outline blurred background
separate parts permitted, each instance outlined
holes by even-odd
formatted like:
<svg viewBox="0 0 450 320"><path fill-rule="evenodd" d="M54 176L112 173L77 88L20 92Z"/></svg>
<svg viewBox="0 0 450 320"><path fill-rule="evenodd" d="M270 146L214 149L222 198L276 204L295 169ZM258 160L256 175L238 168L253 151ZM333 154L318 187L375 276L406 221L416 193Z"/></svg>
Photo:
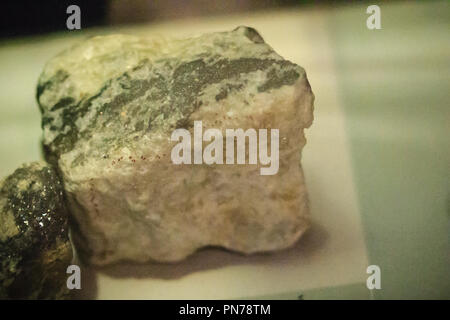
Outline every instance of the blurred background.
<svg viewBox="0 0 450 320"><path fill-rule="evenodd" d="M315 123L306 133L308 143L302 156L311 203L314 229L299 247L271 258L237 258L232 255L202 255L175 267L160 267L139 281L100 274L92 280L90 297L111 298L226 298L259 297L296 299L300 294L305 298L374 298L378 299L439 298L450 299L450 257L449 252L450 182L450 1L397 1L205 0L160 0L10 1L2 1L0 24L0 177L9 174L23 162L41 159L39 141L41 136L40 115L35 100L35 88L39 74L48 60L62 50L87 37L118 32L143 36L183 37L216 31L231 30L240 24L255 27L267 42L282 56L304 67L315 95ZM366 268L370 263L380 266L382 274L382 290L369 291L366 287ZM381 30L369 30L366 25L367 6L378 4L381 10ZM75 3L81 8L81 30L68 30L66 7Z"/></svg>
<svg viewBox="0 0 450 320"><path fill-rule="evenodd" d="M362 2L353 0L206 0L193 0L189 1L183 0L46 0L42 1L24 0L2 0L3 8L0 13L0 36L9 37L46 33L66 29L65 22L67 18L66 9L69 5L76 4L82 8L83 18L83 28L95 26L115 26L123 24L132 24L158 22L173 19L178 19L208 16L217 16L236 13L247 13L261 10L287 8L298 8L312 6L331 6L339 4L348 4Z"/></svg>

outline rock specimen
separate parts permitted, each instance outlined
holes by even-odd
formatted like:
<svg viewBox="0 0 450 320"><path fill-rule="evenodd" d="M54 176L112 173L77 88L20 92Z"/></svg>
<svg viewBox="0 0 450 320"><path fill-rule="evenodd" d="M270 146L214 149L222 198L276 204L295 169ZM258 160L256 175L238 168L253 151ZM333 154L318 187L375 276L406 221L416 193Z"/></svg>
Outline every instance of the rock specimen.
<svg viewBox="0 0 450 320"><path fill-rule="evenodd" d="M62 185L54 170L44 164L36 162L19 167L14 173L0 182L0 299L58 299L68 297L66 282L66 269L71 264L72 256L72 249L68 236L67 218L68 219L67 209L64 201Z"/></svg>
<svg viewBox="0 0 450 320"><path fill-rule="evenodd" d="M300 160L305 141L303 130L312 123L313 97L304 69L282 58L269 47L253 28L240 27L232 31L207 34L192 39L168 41L154 41L131 36L117 35L91 38L58 55L47 64L39 79L37 97L42 114L43 142L48 160L58 165L63 177L69 205L76 222L74 240L82 257L94 264L103 265L121 260L142 261L153 260L168 262L179 261L203 246L219 246L245 253L268 251L290 247L309 226L307 195ZM173 130L183 128L193 133L194 121L202 121L204 128L215 128L223 131L229 128L279 129L279 169L276 175L260 175L261 164L174 164L170 154L177 142L171 140Z"/></svg>

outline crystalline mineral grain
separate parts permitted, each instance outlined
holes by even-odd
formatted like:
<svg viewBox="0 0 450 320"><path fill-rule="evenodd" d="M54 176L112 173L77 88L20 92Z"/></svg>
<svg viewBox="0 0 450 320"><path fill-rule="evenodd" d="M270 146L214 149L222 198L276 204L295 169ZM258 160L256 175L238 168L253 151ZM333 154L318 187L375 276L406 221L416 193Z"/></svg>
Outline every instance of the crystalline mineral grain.
<svg viewBox="0 0 450 320"><path fill-rule="evenodd" d="M69 294L66 284L67 275L66 271L72 260L72 248L68 236L68 228L67 224L68 214L64 199L62 184L53 169L42 163L34 162L20 167L12 174L0 182L0 299L55 299L68 298Z"/></svg>
<svg viewBox="0 0 450 320"><path fill-rule="evenodd" d="M83 257L93 264L103 265L121 260L142 261L153 260L169 262L181 260L203 246L218 246L245 253L276 250L291 246L309 226L308 202L300 160L305 141L303 129L311 125L314 98L303 68L282 58L252 28L240 27L232 31L207 34L191 39L167 41L153 41L132 36L116 35L91 38L60 54L47 64L39 80L37 97L42 114L43 142L48 160L58 165L62 174L70 208L76 222L75 241ZM274 175L260 175L261 164L227 165L175 165L171 160L171 151L175 143L170 138L175 128L185 128L192 133L195 120L201 120L205 128L279 129L279 172Z"/></svg>

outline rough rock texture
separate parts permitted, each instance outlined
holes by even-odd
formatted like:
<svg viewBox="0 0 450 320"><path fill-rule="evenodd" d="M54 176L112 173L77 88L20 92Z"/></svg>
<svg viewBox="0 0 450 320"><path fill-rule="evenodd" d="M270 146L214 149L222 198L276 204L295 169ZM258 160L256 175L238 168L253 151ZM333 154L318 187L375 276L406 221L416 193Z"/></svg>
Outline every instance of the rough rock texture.
<svg viewBox="0 0 450 320"><path fill-rule="evenodd" d="M246 253L275 250L291 246L309 226L307 196L300 162L301 150L305 143L303 129L312 123L313 96L304 69L284 59L272 50L253 28L240 27L230 32L213 33L186 40L156 41L121 35L94 37L60 54L47 64L39 80L37 97L42 114L43 142L48 160L57 163L62 174L71 211L77 223L74 239L82 256L93 264L102 265L121 260L143 261L154 260L171 262L181 260L202 246L218 246ZM171 160L171 150L176 143L169 140L175 128L187 128L192 134L194 120L202 120L204 128L217 128L224 132L226 128L280 128L280 168L276 175L260 176L260 165L174 165Z"/></svg>
<svg viewBox="0 0 450 320"><path fill-rule="evenodd" d="M59 299L68 297L66 282L66 270L72 259L72 249L68 236L67 220L68 218L67 209L64 201L62 184L54 170L44 164L35 162L30 164L23 165L0 183L0 299Z"/></svg>

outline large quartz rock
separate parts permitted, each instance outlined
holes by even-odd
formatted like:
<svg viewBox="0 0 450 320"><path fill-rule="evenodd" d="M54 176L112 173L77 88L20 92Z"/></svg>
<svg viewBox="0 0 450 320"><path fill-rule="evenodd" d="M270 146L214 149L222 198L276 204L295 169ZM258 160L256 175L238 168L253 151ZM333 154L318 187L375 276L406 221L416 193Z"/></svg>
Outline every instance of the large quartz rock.
<svg viewBox="0 0 450 320"><path fill-rule="evenodd" d="M290 247L309 226L307 195L300 160L305 141L303 130L312 123L313 95L303 68L284 59L272 50L253 28L240 27L230 32L213 33L190 39L170 41L153 41L132 36L118 35L91 38L58 55L47 64L39 80L37 98L42 112L43 142L48 160L57 164L62 174L70 208L76 222L74 239L82 256L93 264L102 265L120 260L145 261L179 261L203 246L219 246L245 253L268 251ZM170 151L178 143L170 138L175 128L186 128L192 135L195 120L201 120L204 128L216 128L224 132L228 128L279 129L279 171L273 175L260 175L261 164L226 165L222 164L173 164Z"/></svg>
<svg viewBox="0 0 450 320"><path fill-rule="evenodd" d="M66 282L67 276L66 271L72 260L72 249L68 236L68 228L67 224L68 214L64 199L62 184L54 170L44 164L36 162L21 166L11 175L0 182L0 299L57 299L69 297Z"/></svg>

